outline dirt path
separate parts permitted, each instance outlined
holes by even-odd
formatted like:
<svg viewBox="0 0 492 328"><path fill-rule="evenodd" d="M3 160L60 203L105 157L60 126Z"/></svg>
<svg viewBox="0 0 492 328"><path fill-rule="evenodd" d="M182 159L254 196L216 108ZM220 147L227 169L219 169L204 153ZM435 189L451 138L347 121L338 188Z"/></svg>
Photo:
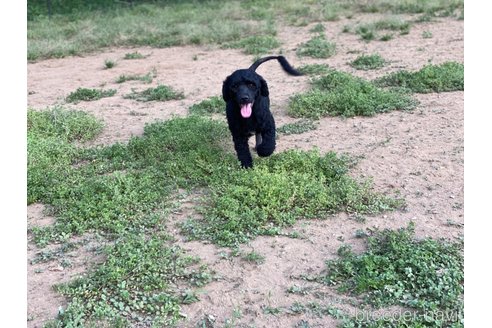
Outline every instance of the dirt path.
<svg viewBox="0 0 492 328"><path fill-rule="evenodd" d="M312 327L334 327L337 321L330 317L317 318L309 315L269 314L267 308L288 307L298 300L304 302L320 298L323 302L350 309L342 297L329 288L317 287L318 295L299 296L287 293L287 289L295 285L309 287L309 282L294 278L300 275L319 273L324 267L324 261L335 257L339 245L350 242L356 250L363 247L355 236L355 230L373 227L386 228L399 228L411 221L416 222L416 236L455 238L463 234L464 150L463 130L464 112L464 92L416 95L421 104L413 112L395 112L368 118L321 118L317 130L298 135L280 136L277 152L292 148L307 149L318 147L322 153L333 150L360 159L351 174L363 178L372 177L376 190L392 194L397 192L407 201L407 209L366 218L362 224L342 213L323 221L300 221L293 229L301 231L305 239L295 239L284 237L260 237L241 249L246 252L254 251L266 257L263 264L254 264L227 255L229 251L198 242L185 242L178 237L178 243L186 250L198 256L223 278L204 286L199 295L201 301L183 307L182 311L186 316L180 327L196 327L196 323L215 320L216 325L222 327L228 322L240 327L292 327L302 320L307 320ZM190 46L164 49L113 49L91 55L49 60L28 64L28 105L38 110L57 104L87 111L104 120L106 126L102 134L92 144L109 144L126 141L132 136L141 134L146 123L187 115L188 107L209 97L220 95L222 82L234 69L249 66L252 59L239 51ZM337 55L325 60L296 57L295 47L311 38L310 26L280 28L278 34L284 54L294 66L315 63L325 63L334 68L369 79L402 69L415 70L430 62L436 64L448 61L464 62L464 22L453 19L441 19L435 22L412 25L409 35L398 36L387 42L374 41L366 43L353 34L341 33L343 26L363 20L371 20L376 16L362 16L348 20L324 23L327 38L337 44ZM74 254L72 268L62 268L30 263L39 250L29 241L28 249L28 327L41 327L44 321L55 317L59 307L66 302L50 288L55 283L67 280L86 269L88 262L83 251ZM285 115L289 96L309 89L309 77L291 78L272 62L257 70L269 83L273 113L279 126L296 120ZM142 103L122 98L134 88L141 90L159 83L169 85L185 94L184 100ZM117 95L97 101L66 105L63 99L78 87L116 89ZM347 64L361 54L378 53L391 63L381 70L364 72L355 70ZM144 75L154 70L157 78L149 85L137 81L118 84L114 81L121 75L137 74ZM42 211L42 204L28 206L28 225L34 225L50 223ZM170 218L171 223L184 219L191 206L184 202L181 214L177 213ZM124 60L124 54L136 51L148 56L144 59ZM105 59L115 60L117 64L113 69L104 69ZM432 32L432 38L422 38L423 31Z"/></svg>

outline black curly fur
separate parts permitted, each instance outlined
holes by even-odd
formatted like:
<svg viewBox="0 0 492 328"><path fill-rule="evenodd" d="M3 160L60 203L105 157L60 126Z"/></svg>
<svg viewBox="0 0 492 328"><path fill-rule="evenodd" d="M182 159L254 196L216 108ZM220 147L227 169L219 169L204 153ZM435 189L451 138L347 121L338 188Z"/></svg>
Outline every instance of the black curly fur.
<svg viewBox="0 0 492 328"><path fill-rule="evenodd" d="M258 66L269 60L277 59L284 70L291 75L298 76L302 74L293 68L283 56L270 56L259 59L247 69L243 69L237 70L227 77L223 84L222 90L223 98L226 103L226 114L229 127L233 140L235 149L239 160L243 168L250 168L254 165L248 144L248 140L252 135L256 135L256 151L259 156L263 157L270 156L273 152L276 146L275 137L275 122L272 114L270 110L269 92L267 84L263 77L255 72ZM252 112L250 117L244 117L241 114L241 106L247 104L252 104Z"/></svg>

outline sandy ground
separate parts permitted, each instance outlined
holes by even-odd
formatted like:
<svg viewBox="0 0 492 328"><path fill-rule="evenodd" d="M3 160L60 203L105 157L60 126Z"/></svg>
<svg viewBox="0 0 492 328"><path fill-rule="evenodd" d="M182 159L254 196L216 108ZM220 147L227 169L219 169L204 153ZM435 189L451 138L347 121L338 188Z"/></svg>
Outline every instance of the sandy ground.
<svg viewBox="0 0 492 328"><path fill-rule="evenodd" d="M287 289L295 285L309 287L310 283L297 277L318 273L323 270L326 260L336 258L337 247L349 242L355 250L363 250L362 242L355 237L355 230L375 227L396 229L415 221L417 237L441 237L453 239L463 235L464 211L464 92L415 95L421 104L411 112L395 112L368 118L347 118L330 117L319 120L318 130L296 135L280 136L277 152L292 148L307 149L318 147L322 153L329 151L348 154L359 161L351 173L355 178L373 178L376 190L390 194L399 193L406 201L407 209L365 218L365 222L359 222L341 213L323 220L299 221L293 229L302 233L305 238L295 239L280 236L258 238L242 248L244 252L254 251L266 257L263 264L252 264L237 257L223 256L230 251L199 242L186 242L173 225L193 213L193 199L184 199L180 210L170 217L169 226L176 236L178 244L190 253L199 257L222 277L199 290L200 301L181 308L186 317L179 327L193 327L206 322L220 328L228 324L237 327L293 327L303 320L313 327L335 327L338 321L329 316L320 318L309 314L296 315L283 312L277 315L265 313L267 308L287 308L297 301L304 303L315 301L353 311L341 295L329 287L316 286L317 293L301 296L287 293ZM161 49L143 48L119 48L85 56L46 60L28 64L28 106L37 110L56 105L87 111L104 120L106 129L91 145L125 142L132 136L141 135L146 123L187 115L188 107L209 97L220 95L223 79L236 69L248 67L253 59L237 50L219 49L207 46L191 46ZM282 44L282 52L294 66L319 63L369 79L402 69L416 70L428 63L438 64L447 61L464 62L464 22L450 19L412 25L409 35L397 36L388 42L374 41L366 43L353 34L341 33L343 26L372 20L377 17L365 15L346 20L324 23L326 37L337 44L337 55L327 59L298 58L294 50L313 36L309 30L314 26L279 28L278 37ZM28 268L28 327L41 327L45 321L55 317L60 306L66 306L66 301L51 289L53 284L70 279L88 269L93 261L88 245L71 253L72 266L65 268L55 261L47 264L30 264L40 250L28 240L27 264ZM274 61L261 66L258 71L268 82L273 112L278 126L296 121L285 113L290 96L309 89L309 77L288 77ZM183 100L164 102L139 102L122 98L133 89L142 90L160 83L168 85L186 94ZM115 96L97 101L66 105L64 98L79 87L117 89ZM382 69L374 71L357 71L347 64L359 55L378 53L390 63ZM45 216L42 203L28 206L28 226L49 224L55 219ZM151 84L134 81L118 84L114 81L122 74L146 74L154 70L157 76ZM145 59L123 60L124 54L136 51L146 55ZM107 58L118 63L113 69L104 69L104 62ZM422 38L424 30L433 33L431 38Z"/></svg>

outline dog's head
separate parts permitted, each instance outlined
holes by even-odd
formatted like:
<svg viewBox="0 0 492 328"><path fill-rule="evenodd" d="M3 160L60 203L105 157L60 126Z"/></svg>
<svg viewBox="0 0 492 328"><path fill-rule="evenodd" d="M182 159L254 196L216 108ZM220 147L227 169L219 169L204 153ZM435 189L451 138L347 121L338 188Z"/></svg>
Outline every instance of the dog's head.
<svg viewBox="0 0 492 328"><path fill-rule="evenodd" d="M249 118L252 113L254 103L258 98L259 96L268 97L269 93L266 81L259 75L252 70L248 69L242 69L234 72L234 73L227 77L223 84L222 92L224 101L228 102L231 101L235 102L240 110L241 116L244 118Z"/></svg>

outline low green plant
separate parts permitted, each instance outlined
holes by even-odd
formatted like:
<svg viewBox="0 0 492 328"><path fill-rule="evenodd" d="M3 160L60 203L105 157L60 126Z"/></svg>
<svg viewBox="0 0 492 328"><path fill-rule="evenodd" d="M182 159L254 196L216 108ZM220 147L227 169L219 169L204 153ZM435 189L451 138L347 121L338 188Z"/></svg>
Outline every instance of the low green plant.
<svg viewBox="0 0 492 328"><path fill-rule="evenodd" d="M396 87L409 89L414 92L421 93L439 92L460 91L464 90L464 64L453 62L446 62L439 65L434 65L430 64L415 72L403 71L392 73L375 80L376 85L384 87Z"/></svg>
<svg viewBox="0 0 492 328"><path fill-rule="evenodd" d="M166 326L176 324L180 317L180 304L190 304L190 298L182 297L185 293L174 286L178 282L187 289L202 285L210 281L211 276L204 267L197 267L198 259L186 256L182 250L168 243L169 237L159 233L148 237L136 234L127 234L117 239L113 245L107 247L105 251L106 260L90 272L85 277L76 279L68 283L56 286L56 290L70 299L69 305L59 317L58 322L65 326L70 326L76 323L89 324L102 319L110 325L135 323L139 322L149 324L158 322Z"/></svg>
<svg viewBox="0 0 492 328"><path fill-rule="evenodd" d="M159 101L178 100L184 98L184 93L175 91L173 88L165 85L159 85L154 88L149 88L139 92L132 89L132 93L125 95L124 98L129 99L133 99L133 100L145 102L150 101Z"/></svg>
<svg viewBox="0 0 492 328"><path fill-rule="evenodd" d="M412 327L421 327L425 326L438 327L447 326L462 327L464 280L463 243L454 243L427 238L418 240L414 236L414 225L410 224L407 228L400 229L396 231L391 230L375 231L372 236L367 237L367 250L361 254L356 254L351 251L350 247L344 246L338 250L339 259L327 261L327 274L321 277L324 283L337 286L339 291L364 296L364 301L371 306L378 308L396 305L403 306L415 311L412 316ZM405 316L391 317L380 320L354 319L358 326L382 327L406 325Z"/></svg>
<svg viewBox="0 0 492 328"><path fill-rule="evenodd" d="M399 32L401 35L408 34L410 29L410 23L402 20L398 18L393 18L388 18L382 19L372 22L359 25L355 28L355 33L359 35L364 40L368 41L376 39L386 39L382 41L387 41L389 35L385 33L385 36L381 37L378 36L380 31L388 31Z"/></svg>
<svg viewBox="0 0 492 328"><path fill-rule="evenodd" d="M71 170L70 165L77 159L78 151L72 142L77 141L82 142L92 140L103 130L103 123L87 113L80 111L68 111L59 106L41 111L28 110L27 117L27 199L29 203L51 199L53 195L53 187L70 175Z"/></svg>
<svg viewBox="0 0 492 328"><path fill-rule="evenodd" d="M160 220L161 215L155 214L167 207L174 188L178 185L183 188L206 185L210 178L232 164L233 156L224 154L221 142L226 136L226 125L195 116L184 120L177 119L165 123L146 126L143 136L130 139L127 145L117 144L101 148L79 149L69 142L58 137L44 134L44 129L37 134L33 131L28 133L28 198L30 202L39 201L50 205L52 213L57 219L54 225L42 228L33 228L34 241L45 243L62 239L75 234L81 234L90 230L96 230L109 234L117 234L137 228L141 230L150 229Z"/></svg>
<svg viewBox="0 0 492 328"><path fill-rule="evenodd" d="M296 122L292 123L285 124L277 128L277 132L281 134L287 135L294 134L300 134L313 130L317 129L317 125L311 120L304 119Z"/></svg>
<svg viewBox="0 0 492 328"><path fill-rule="evenodd" d="M393 34L390 33L382 35L379 39L381 41L388 41L393 39L394 38Z"/></svg>
<svg viewBox="0 0 492 328"><path fill-rule="evenodd" d="M244 253L242 256L242 259L248 262L253 263L259 265L264 263L265 261L265 256L262 255L255 251L252 251L248 253Z"/></svg>
<svg viewBox="0 0 492 328"><path fill-rule="evenodd" d="M432 32L428 31L424 31L423 33L422 31L422 37L425 39L430 38L434 37L433 36Z"/></svg>
<svg viewBox="0 0 492 328"><path fill-rule="evenodd" d="M323 33L325 32L325 28L323 24L319 23L315 25L309 30L309 31L313 33Z"/></svg>
<svg viewBox="0 0 492 328"><path fill-rule="evenodd" d="M307 64L298 68L299 71L304 74L311 75L320 75L328 73L330 70L329 66L326 64Z"/></svg>
<svg viewBox="0 0 492 328"><path fill-rule="evenodd" d="M229 48L241 48L245 54L259 55L271 52L271 50L278 48L280 46L280 42L273 36L269 35L261 35L257 36L252 36L236 41L225 44L224 47Z"/></svg>
<svg viewBox="0 0 492 328"><path fill-rule="evenodd" d="M389 17L391 18L387 18L376 21L372 23L375 29L378 30L386 30L397 31L401 33L402 34L408 34L410 26L410 23L401 19L397 18L393 18Z"/></svg>
<svg viewBox="0 0 492 328"><path fill-rule="evenodd" d="M295 95L291 98L288 110L289 115L295 117L301 117L313 119L318 119L325 116L333 116L338 115L347 117L358 116L369 116L394 110L411 110L416 106L417 102L409 96L400 92L383 90L372 83L353 76L347 73L331 70L329 73L313 81L314 88L306 93Z"/></svg>
<svg viewBox="0 0 492 328"><path fill-rule="evenodd" d="M346 175L347 167L344 161L331 152L321 157L317 151L304 152L298 151L289 151L277 154L257 163L253 170L243 170L231 172L220 179L213 179L210 185L211 192L210 199L204 206L202 211L203 219L193 219L183 224L183 231L193 238L210 240L221 246L234 246L248 241L258 235L278 234L282 227L289 226L302 218L322 217L326 214L339 211L371 213L394 209L402 205L401 202L372 192L369 180L361 184ZM266 185L263 181L270 181Z"/></svg>
<svg viewBox="0 0 492 328"><path fill-rule="evenodd" d="M386 62L379 54L374 54L372 55L363 55L358 57L353 61L349 64L353 67L360 70L371 70L378 69L384 67L384 66Z"/></svg>
<svg viewBox="0 0 492 328"><path fill-rule="evenodd" d="M97 119L83 111L73 110L67 110L60 106L54 107L39 111L32 109L28 109L27 114L27 126L28 136L34 136L46 138L58 138L68 142L79 141L83 142L91 140L97 136L102 130L104 126L102 121Z"/></svg>
<svg viewBox="0 0 492 328"><path fill-rule="evenodd" d="M311 38L311 39L305 43L300 44L298 48L296 54L300 57L306 56L316 58L327 58L333 56L336 52L336 45L333 43L328 41L323 33Z"/></svg>
<svg viewBox="0 0 492 328"><path fill-rule="evenodd" d="M108 59L106 59L104 63L106 69L110 69L116 66L116 62L112 60Z"/></svg>
<svg viewBox="0 0 492 328"><path fill-rule="evenodd" d="M359 35L363 40L368 41L374 40L376 38L376 34L375 30L367 26L358 26L355 31L355 33Z"/></svg>
<svg viewBox="0 0 492 328"><path fill-rule="evenodd" d="M225 107L226 105L224 100L219 96L213 96L208 99L204 100L197 104L195 104L189 107L189 113L195 115L207 115L225 113Z"/></svg>
<svg viewBox="0 0 492 328"><path fill-rule="evenodd" d="M123 59L129 60L138 59L143 59L147 56L145 56L137 51L134 52L125 54Z"/></svg>
<svg viewBox="0 0 492 328"><path fill-rule="evenodd" d="M65 101L68 103L77 103L81 101L93 101L98 100L105 97L110 97L116 94L116 90L114 89L103 90L99 89L95 89L83 88L79 87L76 91L72 92L66 97Z"/></svg>
<svg viewBox="0 0 492 328"><path fill-rule="evenodd" d="M152 82L156 75L156 73L154 72L150 72L144 75L120 75L116 81L114 82L119 83L123 83L129 81L140 81L148 84Z"/></svg>

